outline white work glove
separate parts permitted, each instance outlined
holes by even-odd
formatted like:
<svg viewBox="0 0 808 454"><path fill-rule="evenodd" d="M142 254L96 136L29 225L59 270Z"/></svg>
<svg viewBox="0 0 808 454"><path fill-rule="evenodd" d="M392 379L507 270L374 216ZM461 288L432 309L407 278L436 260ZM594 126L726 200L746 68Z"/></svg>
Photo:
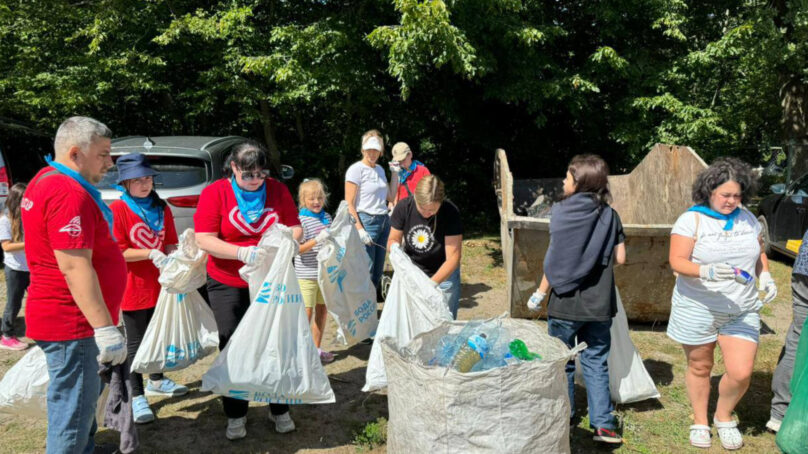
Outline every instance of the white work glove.
<svg viewBox="0 0 808 454"><path fill-rule="evenodd" d="M712 263L714 264L701 265L699 269L699 274L701 279L707 281L713 281L732 280L736 277L733 268L729 265L722 263Z"/></svg>
<svg viewBox="0 0 808 454"><path fill-rule="evenodd" d="M392 173L400 173L401 169L400 165L398 162L390 161L389 164L389 168Z"/></svg>
<svg viewBox="0 0 808 454"><path fill-rule="evenodd" d="M441 284L431 279L429 279L429 282L433 288L436 288Z"/></svg>
<svg viewBox="0 0 808 454"><path fill-rule="evenodd" d="M360 239L362 243L368 246L372 245L373 243L372 237L370 235L365 229L362 229L358 231Z"/></svg>
<svg viewBox="0 0 808 454"><path fill-rule="evenodd" d="M127 351L125 347L125 338L115 326L105 326L107 327L97 328L94 331L94 339L99 350L99 354L96 360L101 364L110 363L114 366L123 363L126 359L127 355Z"/></svg>
<svg viewBox="0 0 808 454"><path fill-rule="evenodd" d="M777 293L777 287L771 275L768 271L765 271L760 274L758 278L759 290L761 291L765 291L766 293L762 300L764 304L772 301L776 297Z"/></svg>
<svg viewBox="0 0 808 454"><path fill-rule="evenodd" d="M239 260L248 265L252 265L266 258L267 252L263 249L259 247L255 246L249 246L245 247L239 247L237 252L237 256Z"/></svg>
<svg viewBox="0 0 808 454"><path fill-rule="evenodd" d="M390 247L390 250L391 252L398 249L401 249L401 244L399 243L392 243Z"/></svg>
<svg viewBox="0 0 808 454"><path fill-rule="evenodd" d="M320 244L332 237L332 236L328 229L326 228L325 228L319 232L315 239L316 244Z"/></svg>
<svg viewBox="0 0 808 454"><path fill-rule="evenodd" d="M168 256L161 251L157 249L153 249L149 254L148 258L151 260L155 267L160 269L169 261Z"/></svg>
<svg viewBox="0 0 808 454"><path fill-rule="evenodd" d="M538 288L530 297L527 303L528 310L535 312L540 310L543 302L548 293L540 291Z"/></svg>

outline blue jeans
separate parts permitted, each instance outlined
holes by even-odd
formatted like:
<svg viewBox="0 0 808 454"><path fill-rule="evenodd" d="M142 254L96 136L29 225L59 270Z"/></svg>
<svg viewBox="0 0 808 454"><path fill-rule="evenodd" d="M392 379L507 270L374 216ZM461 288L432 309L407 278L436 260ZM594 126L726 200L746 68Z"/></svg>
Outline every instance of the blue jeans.
<svg viewBox="0 0 808 454"><path fill-rule="evenodd" d="M361 222L367 232L375 243L365 247L370 259L370 265L371 281L378 290L380 284L380 280L383 272L386 252L386 246L390 230L390 219L387 214L375 215L371 215L360 212L358 214Z"/></svg>
<svg viewBox="0 0 808 454"><path fill-rule="evenodd" d="M448 305L454 319L457 320L457 315L461 293L460 266L444 281L439 284L438 287L447 297Z"/></svg>
<svg viewBox="0 0 808 454"><path fill-rule="evenodd" d="M94 436L97 429L95 416L97 403L102 386L102 382L98 374L99 366L96 358L99 352L93 337L75 340L52 342L36 341L45 353L50 381L47 392L48 419L46 453L51 454L69 454L92 453L95 447Z"/></svg>
<svg viewBox="0 0 808 454"><path fill-rule="evenodd" d="M607 363L611 345L610 329L612 321L592 322L572 321L554 318L548 318L548 330L550 335L561 340L571 349L574 345L576 335L578 343L586 342L588 347L580 353L580 360L587 393L590 423L591 428L603 428L613 430L617 429L617 421L612 414L614 407L610 397L608 364ZM566 364L565 370L567 375L571 414L571 419L574 414L575 407L574 392L574 383L575 363L573 359Z"/></svg>

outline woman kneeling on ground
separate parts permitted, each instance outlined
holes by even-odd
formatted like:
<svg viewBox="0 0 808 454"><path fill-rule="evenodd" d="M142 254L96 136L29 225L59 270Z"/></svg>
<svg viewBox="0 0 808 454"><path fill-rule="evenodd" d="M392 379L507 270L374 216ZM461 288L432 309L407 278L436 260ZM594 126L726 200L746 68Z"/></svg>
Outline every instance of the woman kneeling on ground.
<svg viewBox="0 0 808 454"><path fill-rule="evenodd" d="M394 209L391 219L391 230L387 245L388 250L394 245L401 245L404 251L413 261L447 297L448 305L453 317L457 318L460 295L460 263L462 248L462 238L463 230L459 210L450 200L446 199L443 182L434 175L427 175L422 178L417 185L413 196L400 201Z"/></svg>
<svg viewBox="0 0 808 454"><path fill-rule="evenodd" d="M544 275L538 288L528 303L528 309L535 311L539 310L543 299L550 292L548 308L548 329L551 336L559 338L571 349L577 342L586 342L587 348L580 353L580 360L586 387L590 422L595 441L615 444L623 442L617 431L617 421L612 414L614 407L610 397L608 359L611 346L611 324L617 310L613 263L625 264L625 237L620 217L608 204L611 199L608 183L608 166L600 156L587 154L575 156L571 161L563 184L563 199L552 206L550 222L550 244L544 260ZM571 414L571 421L574 415L574 384L575 362L570 360L566 366Z"/></svg>
<svg viewBox="0 0 808 454"><path fill-rule="evenodd" d="M172 213L166 202L160 199L154 189L154 178L159 173L152 169L145 155L138 153L132 153L119 157L116 163L118 170L117 188L122 192L121 199L109 205L113 213L115 238L127 264L127 283L121 307L127 342L128 368L136 355L155 310L161 287L158 281L161 266L165 263L166 255L176 250L178 239ZM134 422L143 424L153 421L155 417L144 394L143 378L140 373L133 372L130 376L133 397L132 404ZM188 387L178 384L159 373L150 375L145 391L145 396L180 396L188 393Z"/></svg>
<svg viewBox="0 0 808 454"><path fill-rule="evenodd" d="M234 147L226 161L223 170L226 176L206 187L201 193L198 208L194 216L197 245L209 254L207 266L208 277L207 288L219 335L219 350L223 350L238 326L251 302L248 285L239 275L239 269L245 264L253 264L266 258L266 251L257 246L264 232L277 222L291 228L294 238L299 241L302 235L297 208L289 191L283 183L269 177L267 151L257 142L247 141ZM228 420L226 436L230 441L246 437L246 418L249 401L222 396L223 407ZM292 432L296 427L289 413L289 406L284 404L269 404L269 419L274 422L276 431L280 433Z"/></svg>
<svg viewBox="0 0 808 454"><path fill-rule="evenodd" d="M692 191L694 206L680 216L672 229L669 260L673 271L678 274L672 298L672 308L667 330L668 337L682 344L687 359L686 384L689 399L693 409L695 425L690 426L690 444L705 449L712 445L707 413L716 341L721 349L726 371L720 380L714 422L723 447L730 450L742 447L743 439L731 414L749 386L759 339L761 306L776 297L776 287L768 270L768 261L761 247L761 226L753 214L740 205L750 196L754 186L754 178L750 166L735 158L721 158L698 176ZM760 287L768 292L762 303L754 284L754 276L758 276Z"/></svg>

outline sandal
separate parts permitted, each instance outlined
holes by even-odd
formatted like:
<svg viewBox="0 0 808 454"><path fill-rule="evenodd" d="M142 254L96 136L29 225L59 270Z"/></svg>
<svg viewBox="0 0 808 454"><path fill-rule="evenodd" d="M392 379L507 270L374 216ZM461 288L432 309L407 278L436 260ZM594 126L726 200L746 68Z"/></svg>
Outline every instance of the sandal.
<svg viewBox="0 0 808 454"><path fill-rule="evenodd" d="M740 449L743 445L743 441L742 436L737 427L738 423L735 421L721 422L715 419L714 420L714 424L716 428L723 447L728 450L735 450Z"/></svg>
<svg viewBox="0 0 808 454"><path fill-rule="evenodd" d="M711 448L711 430L709 426L705 425L700 425L696 424L690 426L690 445L700 448Z"/></svg>

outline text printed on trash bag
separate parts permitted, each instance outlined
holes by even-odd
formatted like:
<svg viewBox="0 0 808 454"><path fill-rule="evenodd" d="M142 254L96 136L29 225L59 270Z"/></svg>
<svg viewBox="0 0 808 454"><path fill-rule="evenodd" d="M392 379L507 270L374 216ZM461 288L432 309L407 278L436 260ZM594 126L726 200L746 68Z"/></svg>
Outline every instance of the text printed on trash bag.
<svg viewBox="0 0 808 454"><path fill-rule="evenodd" d="M365 300L365 302L358 308L353 312L356 318L349 321L347 327L350 332L352 336L356 337L356 327L357 323L364 323L373 313L376 309L376 305L370 300Z"/></svg>
<svg viewBox="0 0 808 454"><path fill-rule="evenodd" d="M276 304L298 304L302 303L302 294L298 293L286 294L287 286L284 284L275 284L271 282L264 282L261 287L255 300L256 303L267 304L271 303Z"/></svg>
<svg viewBox="0 0 808 454"><path fill-rule="evenodd" d="M265 392L253 392L245 390L231 390L228 391L228 396L237 399L249 401L277 404L297 405L303 403L302 399L295 396L288 396Z"/></svg>
<svg viewBox="0 0 808 454"><path fill-rule="evenodd" d="M187 360L192 361L196 360L202 349L201 345L199 341L195 341L187 344L185 349L179 348L173 344L166 347L166 362L165 367L170 369L182 364L180 363Z"/></svg>

